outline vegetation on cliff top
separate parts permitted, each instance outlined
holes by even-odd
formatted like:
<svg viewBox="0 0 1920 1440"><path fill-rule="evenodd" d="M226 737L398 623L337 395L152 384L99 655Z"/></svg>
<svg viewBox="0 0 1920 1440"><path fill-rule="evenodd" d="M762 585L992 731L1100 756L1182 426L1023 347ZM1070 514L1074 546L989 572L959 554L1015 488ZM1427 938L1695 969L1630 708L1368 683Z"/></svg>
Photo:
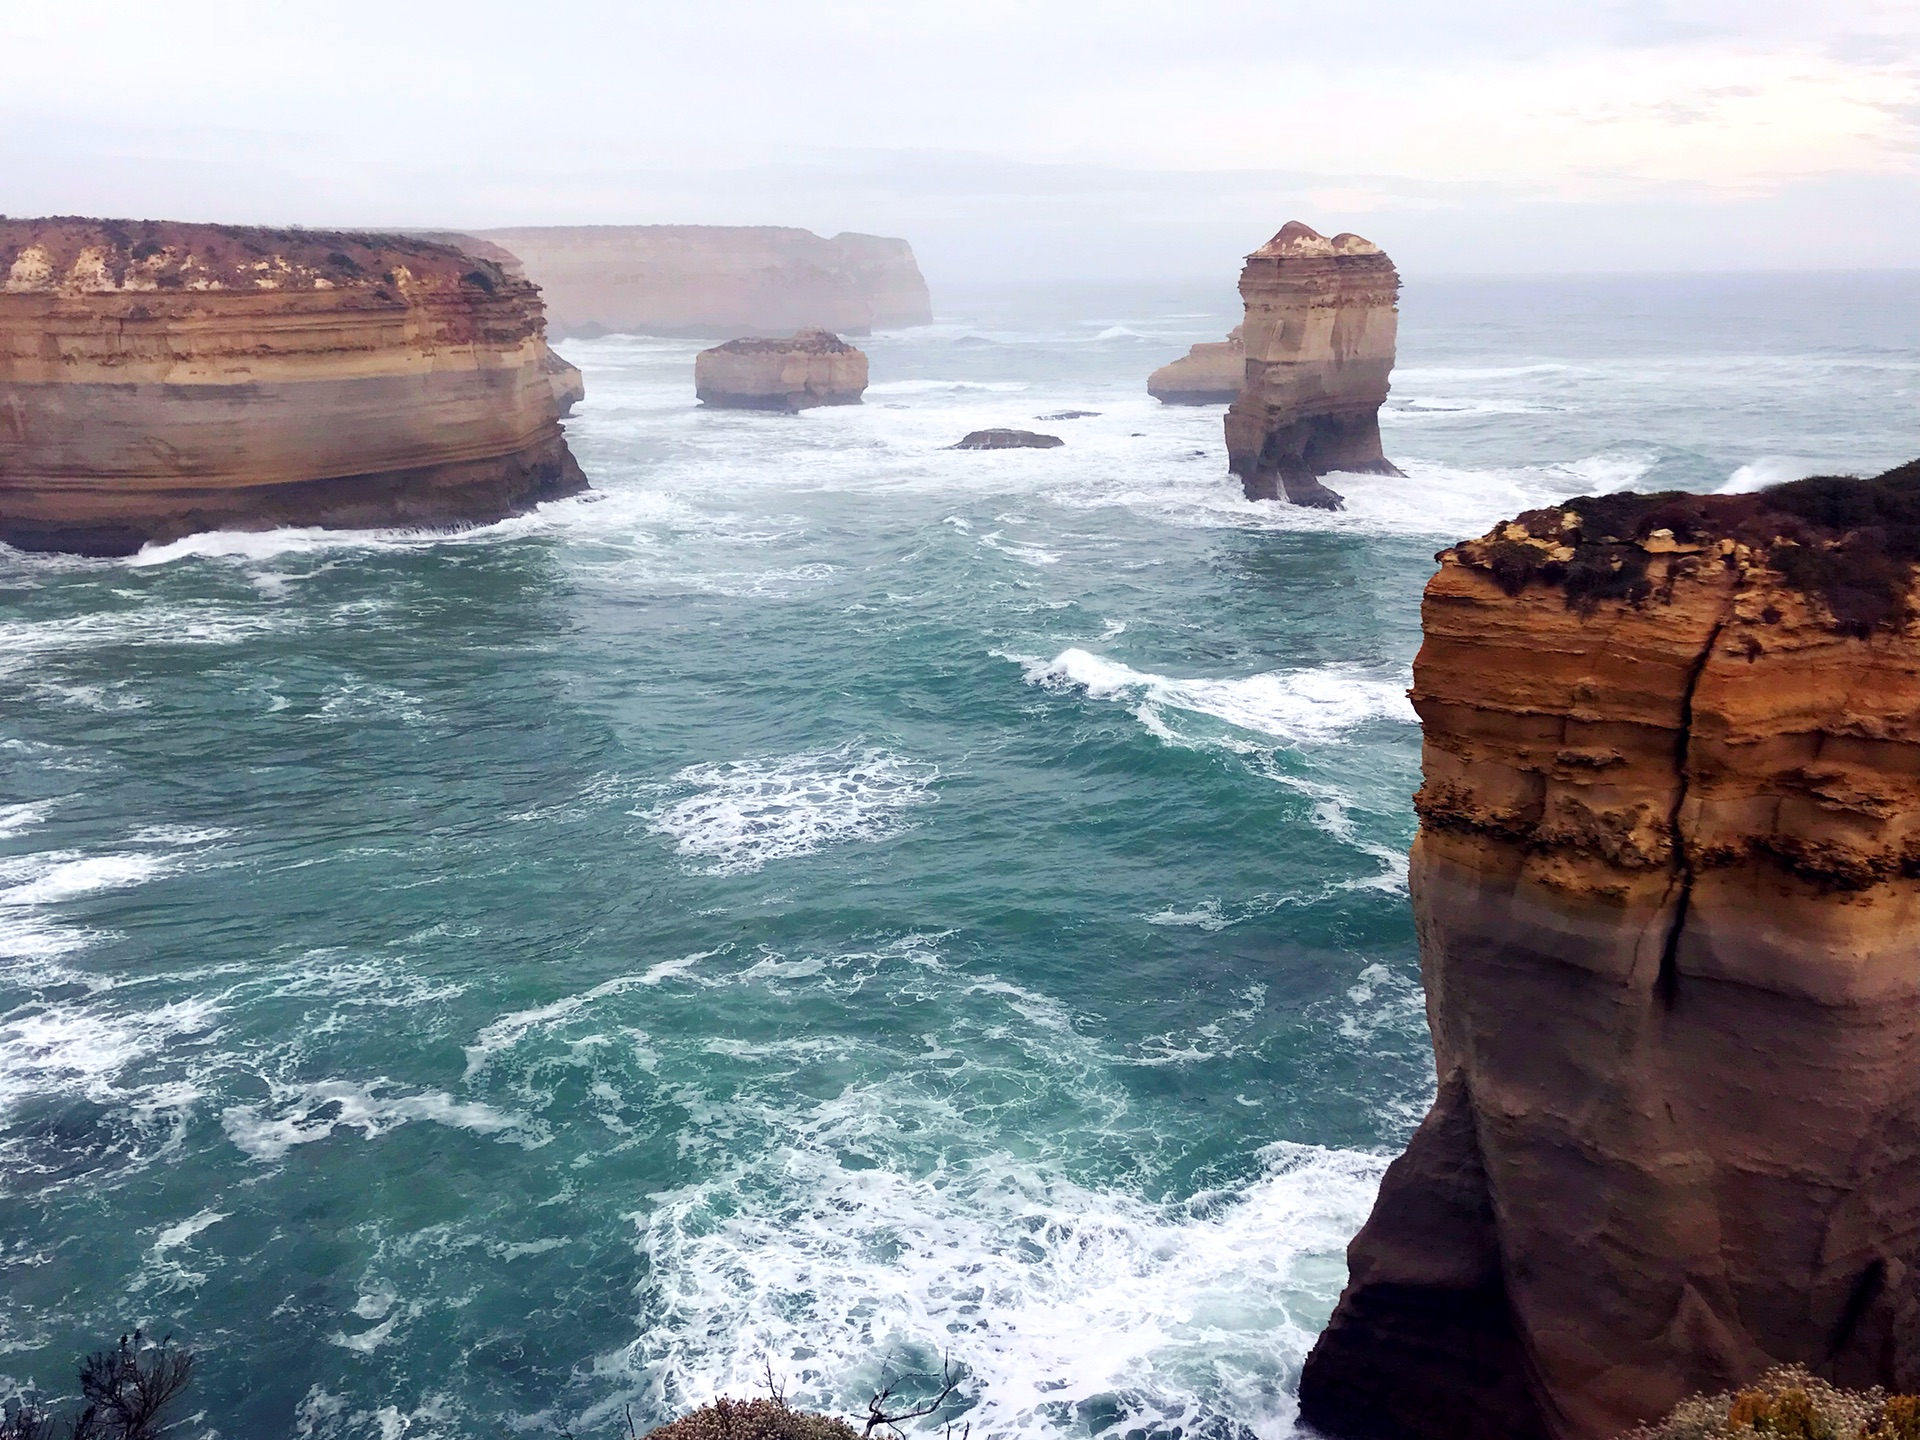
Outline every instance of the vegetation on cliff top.
<svg viewBox="0 0 1920 1440"><path fill-rule="evenodd" d="M1785 1366L1766 1372L1753 1386L1734 1392L1688 1398L1661 1422L1629 1432L1620 1440L1752 1440L1756 1437L1772 1437L1776 1440L1920 1440L1920 1396L1889 1396L1878 1388L1862 1391L1841 1390L1813 1376L1802 1366Z"/></svg>
<svg viewBox="0 0 1920 1440"><path fill-rule="evenodd" d="M1686 492L1628 493L1576 497L1558 506L1527 512L1482 541L1458 548L1470 562L1483 565L1508 594L1517 594L1534 580L1560 586L1570 607L1586 610L1608 599L1639 605L1653 593L1647 566L1652 553L1720 549L1730 561L1738 546L1758 557L1796 590L1818 597L1844 632L1860 635L1907 619L1912 567L1920 561L1920 460L1873 477L1815 476L1740 495L1703 495Z"/></svg>

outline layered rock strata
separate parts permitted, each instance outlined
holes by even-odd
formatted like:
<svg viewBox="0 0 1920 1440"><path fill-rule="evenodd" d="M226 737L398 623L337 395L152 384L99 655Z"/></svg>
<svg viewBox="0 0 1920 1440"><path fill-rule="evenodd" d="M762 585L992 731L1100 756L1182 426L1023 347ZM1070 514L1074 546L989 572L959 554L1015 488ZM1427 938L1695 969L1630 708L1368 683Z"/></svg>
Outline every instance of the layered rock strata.
<svg viewBox="0 0 1920 1440"><path fill-rule="evenodd" d="M549 348L543 357L542 366L549 379L558 415L563 418L570 415L574 406L584 400L586 392L581 370Z"/></svg>
<svg viewBox="0 0 1920 1440"><path fill-rule="evenodd" d="M1445 552L1426 592L1413 698L1426 732L1411 882L1439 1083L1435 1107L1387 1174L1372 1216L1349 1249L1350 1282L1301 1379L1303 1417L1335 1437L1601 1440L1666 1412L1687 1393L1735 1388L1788 1361L1844 1386L1920 1387L1920 581L1920 461L1875 480L1805 480L1750 496L1593 496L1525 516Z"/></svg>
<svg viewBox="0 0 1920 1440"><path fill-rule="evenodd" d="M1243 343L1243 327L1235 327L1225 341L1194 344L1186 356L1154 370L1148 380L1148 393L1162 403L1196 405L1229 404L1238 397L1245 372L1246 355Z"/></svg>
<svg viewBox="0 0 1920 1440"><path fill-rule="evenodd" d="M818 406L859 404L868 381L868 361L864 353L823 329L803 330L786 339L741 338L698 353L695 368L696 394L701 402L715 407L791 411Z"/></svg>
<svg viewBox="0 0 1920 1440"><path fill-rule="evenodd" d="M493 520L587 485L560 432L537 291L491 264L442 245L399 237L154 222L0 220L0 539L19 547L111 556L208 528L259 529L287 525L436 527Z"/></svg>
<svg viewBox="0 0 1920 1440"><path fill-rule="evenodd" d="M1399 278L1391 261L1376 245L1350 233L1327 239L1300 222L1290 222L1269 242L1247 258L1239 286L1246 307L1243 325L1244 377L1224 423L1230 470L1242 479L1247 497L1338 509L1343 498L1318 479L1332 472L1399 475L1383 454L1377 416L1388 392L1395 351Z"/></svg>
<svg viewBox="0 0 1920 1440"><path fill-rule="evenodd" d="M586 226L488 230L476 238L508 250L544 293L551 332L556 338L624 333L697 336L780 336L805 327L847 334L932 323L929 292L906 240L848 233L826 238L795 227Z"/></svg>

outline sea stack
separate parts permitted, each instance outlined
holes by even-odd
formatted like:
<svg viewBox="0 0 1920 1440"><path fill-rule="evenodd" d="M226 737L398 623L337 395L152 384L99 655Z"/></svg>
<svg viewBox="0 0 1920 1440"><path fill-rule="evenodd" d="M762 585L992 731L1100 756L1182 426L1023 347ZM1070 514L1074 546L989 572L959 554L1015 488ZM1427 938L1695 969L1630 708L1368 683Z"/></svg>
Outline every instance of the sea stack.
<svg viewBox="0 0 1920 1440"><path fill-rule="evenodd" d="M1194 344L1185 356L1155 370L1148 379L1148 393L1162 403L1194 405L1229 404L1238 397L1245 372L1246 354L1243 343L1243 326L1236 326L1225 341Z"/></svg>
<svg viewBox="0 0 1920 1440"><path fill-rule="evenodd" d="M1424 772L1411 877L1439 1093L1349 1251L1349 1284L1300 1382L1303 1418L1327 1434L1359 1440L1603 1440L1666 1412L1684 1395L1742 1386L1775 1364L1798 1361L1837 1385L1920 1390L1920 582L1920 461L1872 480L1808 479L1746 496L1606 495L1533 512L1445 552L1426 592L1413 698L1424 725Z"/></svg>
<svg viewBox="0 0 1920 1440"><path fill-rule="evenodd" d="M869 379L866 354L825 330L805 329L785 339L740 338L699 353L695 361L696 396L703 403L714 407L790 411L819 406L859 404Z"/></svg>
<svg viewBox="0 0 1920 1440"><path fill-rule="evenodd" d="M1399 278L1389 257L1370 241L1344 233L1329 240L1298 221L1290 223L1247 259L1239 284L1244 303L1245 378L1224 425L1230 466L1251 499L1286 499L1295 503L1338 510L1343 498L1318 479L1332 472L1399 475L1383 454L1377 416L1388 392L1395 351Z"/></svg>
<svg viewBox="0 0 1920 1440"><path fill-rule="evenodd" d="M0 220L0 540L22 548L114 556L205 529L266 529L285 525L438 527L491 521L587 486L561 434L538 291L495 265L443 245L395 236L172 223L62 219Z"/></svg>
<svg viewBox="0 0 1920 1440"><path fill-rule="evenodd" d="M557 338L615 333L693 336L780 336L805 327L861 336L879 328L927 325L932 319L928 289L907 240L851 233L825 237L792 227L656 226L580 226L489 230L475 238L508 252L543 291L551 333Z"/></svg>

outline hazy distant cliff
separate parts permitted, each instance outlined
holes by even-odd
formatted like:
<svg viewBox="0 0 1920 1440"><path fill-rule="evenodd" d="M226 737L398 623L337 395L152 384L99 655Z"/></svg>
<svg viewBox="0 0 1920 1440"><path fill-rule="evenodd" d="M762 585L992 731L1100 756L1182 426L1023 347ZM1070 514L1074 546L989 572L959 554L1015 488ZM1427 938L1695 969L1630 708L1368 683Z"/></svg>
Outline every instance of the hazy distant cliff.
<svg viewBox="0 0 1920 1440"><path fill-rule="evenodd" d="M1342 498L1317 478L1336 471L1398 475L1382 452L1377 414L1387 395L1395 351L1399 278L1389 258L1374 244L1350 233L1327 239L1300 222L1291 222L1247 259L1239 285L1245 304L1243 385L1225 420L1230 469L1242 479L1248 496L1338 509Z"/></svg>
<svg viewBox="0 0 1920 1440"><path fill-rule="evenodd" d="M1426 594L1413 696L1426 730L1412 885L1440 1090L1434 1109L1386 1177L1373 1215L1350 1249L1350 1283L1302 1376L1304 1417L1335 1436L1600 1440L1666 1410L1685 1393L1744 1383L1775 1362L1800 1361L1841 1384L1920 1388L1920 584L1920 462L1873 481L1803 481L1751 496L1606 496L1532 513L1445 553Z"/></svg>
<svg viewBox="0 0 1920 1440"><path fill-rule="evenodd" d="M863 335L874 328L929 324L932 319L928 289L906 240L846 233L828 239L794 227L586 226L487 230L476 235L511 252L542 291L554 336L641 333L706 336L781 335L808 328Z"/></svg>
<svg viewBox="0 0 1920 1440"><path fill-rule="evenodd" d="M492 520L586 484L561 435L538 298L531 285L457 250L404 237L70 218L0 221L0 539L17 546L113 555L203 529L287 526L439 525Z"/></svg>

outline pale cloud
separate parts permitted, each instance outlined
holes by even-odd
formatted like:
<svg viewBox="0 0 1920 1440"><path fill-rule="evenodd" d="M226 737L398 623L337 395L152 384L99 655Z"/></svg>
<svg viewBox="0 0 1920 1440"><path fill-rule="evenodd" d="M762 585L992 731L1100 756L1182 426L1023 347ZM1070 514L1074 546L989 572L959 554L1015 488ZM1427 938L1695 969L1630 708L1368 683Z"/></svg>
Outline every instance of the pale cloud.
<svg viewBox="0 0 1920 1440"><path fill-rule="evenodd" d="M1363 8L1297 0L762 0L391 3L333 0L324 8L201 0L189 14L148 0L92 0L82 22L57 6L14 7L0 51L0 208L373 225L678 221L769 222L901 232L956 264L1064 266L1097 254L1111 267L1222 266L1293 214L1342 228L1362 221L1411 255L1467 255L1465 218L1490 215L1580 267L1621 251L1608 232L1678 264L1920 264L1912 218L1920 185L1920 5L1911 0L1454 0L1373 0Z"/></svg>

